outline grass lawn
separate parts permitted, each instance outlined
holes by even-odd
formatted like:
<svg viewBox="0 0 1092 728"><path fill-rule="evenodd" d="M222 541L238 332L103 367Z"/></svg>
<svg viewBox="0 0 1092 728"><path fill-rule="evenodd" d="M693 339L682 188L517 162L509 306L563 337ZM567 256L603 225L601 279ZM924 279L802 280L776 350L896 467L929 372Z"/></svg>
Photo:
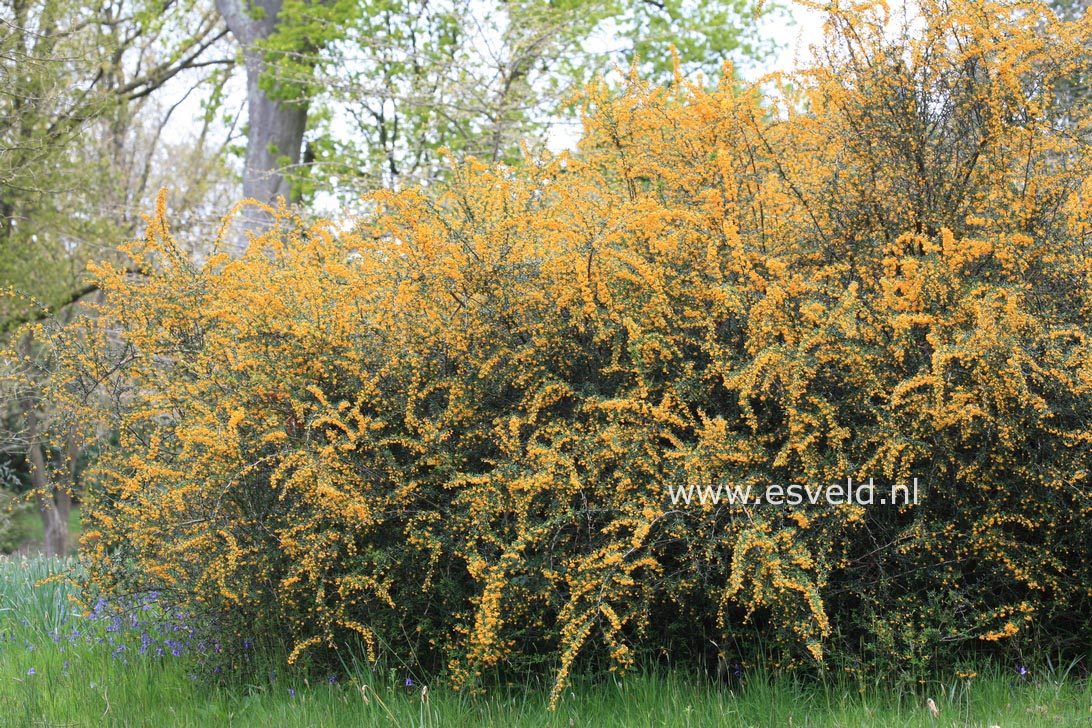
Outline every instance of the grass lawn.
<svg viewBox="0 0 1092 728"><path fill-rule="evenodd" d="M915 693L853 683L805 684L788 676L748 675L743 686L716 685L704 677L679 673L633 674L622 680L580 681L551 712L543 685L513 686L482 697L469 697L438 686L407 686L398 671L374 672L362 667L351 677L334 681L260 669L261 679L225 684L214 658L200 663L186 632L150 604L139 606L129 618L115 619L104 613L84 617L70 600L71 587L61 580L33 586L63 567L63 563L36 557L0 560L0 726L133 726L256 727L352 726L535 727L771 726L860 727L919 726L1092 726L1092 688L1069 670L1036 664L1024 678L1009 669L985 667L971 680L939 674ZM925 705L931 697L940 711L936 718Z"/></svg>

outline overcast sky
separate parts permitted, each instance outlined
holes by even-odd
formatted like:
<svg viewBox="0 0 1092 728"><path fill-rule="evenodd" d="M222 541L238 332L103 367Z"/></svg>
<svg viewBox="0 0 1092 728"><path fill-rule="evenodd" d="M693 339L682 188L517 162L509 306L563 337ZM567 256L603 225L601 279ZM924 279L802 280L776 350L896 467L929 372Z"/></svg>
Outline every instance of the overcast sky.
<svg viewBox="0 0 1092 728"><path fill-rule="evenodd" d="M766 63L754 70L741 69L747 78L753 79L764 73L780 70L787 71L798 65L798 61L809 57L809 46L820 44L822 37L823 14L791 2L784 12L791 17L791 22L785 22L781 19L765 23L764 32L775 39L782 50Z"/></svg>

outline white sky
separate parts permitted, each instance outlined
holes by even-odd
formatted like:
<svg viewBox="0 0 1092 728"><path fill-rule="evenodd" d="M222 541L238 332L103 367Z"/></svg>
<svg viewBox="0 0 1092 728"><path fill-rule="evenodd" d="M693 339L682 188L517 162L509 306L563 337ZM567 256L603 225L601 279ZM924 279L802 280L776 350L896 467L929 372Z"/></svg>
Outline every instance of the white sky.
<svg viewBox="0 0 1092 728"><path fill-rule="evenodd" d="M822 13L790 1L789 6L783 12L789 16L790 21L786 22L782 19L767 20L763 29L764 34L774 39L782 49L766 63L749 73L744 69L744 76L750 80L754 80L762 74L777 71L789 71L811 56L808 47L821 44L824 18Z"/></svg>

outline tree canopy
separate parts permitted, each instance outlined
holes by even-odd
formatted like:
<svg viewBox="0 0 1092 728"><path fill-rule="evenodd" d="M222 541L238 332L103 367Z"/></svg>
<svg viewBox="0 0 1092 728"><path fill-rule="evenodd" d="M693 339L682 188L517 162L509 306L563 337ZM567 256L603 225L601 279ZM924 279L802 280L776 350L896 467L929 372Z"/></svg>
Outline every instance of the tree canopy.
<svg viewBox="0 0 1092 728"><path fill-rule="evenodd" d="M731 4L671 0L663 4L638 0L487 0L398 0L394 2L274 0L250 7L240 0L219 0L218 7L243 49L248 77L248 138L244 176L244 195L272 204L278 195L290 200L319 190L352 207L360 194L378 188L435 182L445 168L438 153L441 148L493 161L519 162L523 145L542 141L539 134L578 85L617 64L626 66L639 57L649 72L667 80L673 69L672 43L687 67L718 71L728 57L758 58L768 49L756 33L763 6L742 1ZM610 47L593 51L596 36Z"/></svg>

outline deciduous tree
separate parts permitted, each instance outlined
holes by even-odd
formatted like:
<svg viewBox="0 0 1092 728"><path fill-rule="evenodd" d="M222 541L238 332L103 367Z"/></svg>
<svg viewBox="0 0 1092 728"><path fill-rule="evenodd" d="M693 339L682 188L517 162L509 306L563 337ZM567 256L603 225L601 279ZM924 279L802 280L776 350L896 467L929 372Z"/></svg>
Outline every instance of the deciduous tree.
<svg viewBox="0 0 1092 728"><path fill-rule="evenodd" d="M58 446L50 451L42 446L46 430L52 426L49 408L39 396L41 382L50 369L47 341L17 330L20 324L36 321L77 302L96 288L86 280L87 260L106 258L118 243L135 235L149 187L164 182L159 140L176 106L155 96L165 85L181 81L180 74L193 74L190 83L200 84L205 70L225 63L223 57L209 54L224 34L214 13L183 3L159 4L108 0L85 5L58 0L14 0L0 4L0 237L0 285L13 294L0 298L0 331L13 342L4 417L9 432L2 447L4 456L23 464L44 521L47 552L66 552L67 512L75 483L77 441L61 427ZM205 179L176 179L181 195L206 184ZM177 33L184 23L189 32Z"/></svg>

